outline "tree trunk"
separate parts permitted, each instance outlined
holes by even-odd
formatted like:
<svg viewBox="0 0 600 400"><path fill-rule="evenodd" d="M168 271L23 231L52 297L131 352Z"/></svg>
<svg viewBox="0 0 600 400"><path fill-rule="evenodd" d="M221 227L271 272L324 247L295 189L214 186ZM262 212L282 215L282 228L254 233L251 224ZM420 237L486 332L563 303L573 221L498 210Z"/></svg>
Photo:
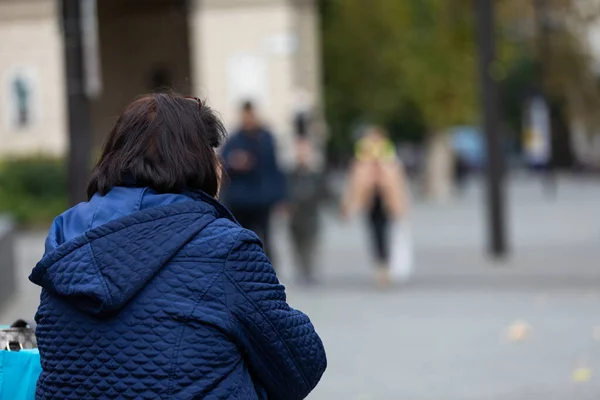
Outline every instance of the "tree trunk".
<svg viewBox="0 0 600 400"><path fill-rule="evenodd" d="M553 166L558 169L569 169L573 167L574 161L571 132L570 125L569 127L565 113L565 102L558 100L550 103L551 133L552 131L552 154Z"/></svg>

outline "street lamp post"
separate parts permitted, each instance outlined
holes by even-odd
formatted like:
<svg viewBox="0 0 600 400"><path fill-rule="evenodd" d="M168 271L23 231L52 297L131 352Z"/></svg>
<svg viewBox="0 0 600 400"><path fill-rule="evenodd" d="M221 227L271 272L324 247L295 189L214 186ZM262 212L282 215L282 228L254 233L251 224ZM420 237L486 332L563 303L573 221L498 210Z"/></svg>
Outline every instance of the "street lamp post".
<svg viewBox="0 0 600 400"><path fill-rule="evenodd" d="M504 161L499 126L498 85L493 76L493 71L495 59L494 22L494 0L475 0L477 13L477 24L479 71L482 95L483 115L483 125L487 140L487 208L488 230L488 251L492 257L499 258L506 256L508 250L506 236L504 194L503 186L504 176Z"/></svg>
<svg viewBox="0 0 600 400"><path fill-rule="evenodd" d="M73 205L86 200L86 184L89 177L91 157L91 125L90 102L86 89L84 58L84 39L82 19L82 0L62 0L62 8L65 62L69 136L68 179L69 203Z"/></svg>

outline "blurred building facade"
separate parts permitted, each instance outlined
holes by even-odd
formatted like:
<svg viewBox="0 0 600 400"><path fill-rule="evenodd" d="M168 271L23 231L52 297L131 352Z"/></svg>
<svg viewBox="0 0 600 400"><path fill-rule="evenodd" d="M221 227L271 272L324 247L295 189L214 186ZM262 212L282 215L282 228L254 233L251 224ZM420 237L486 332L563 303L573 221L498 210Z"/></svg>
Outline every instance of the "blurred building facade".
<svg viewBox="0 0 600 400"><path fill-rule="evenodd" d="M169 86L179 92L207 99L210 105L220 112L228 128L233 129L237 123L239 105L246 100L254 101L265 121L278 136L283 149L290 148L295 113L309 102L311 108L318 109L321 102L321 83L318 15L316 1L310 0L99 0L97 7L102 93L92 101L93 138L95 146L99 146L123 107L137 95ZM3 94L0 98L0 109L4 110L0 127L0 155L35 153L62 154L67 148L66 104L60 5L58 0L0 0L0 76Z"/></svg>
<svg viewBox="0 0 600 400"><path fill-rule="evenodd" d="M65 150L67 145L66 119L62 40L59 23L58 2L51 0L0 0L0 91L0 155L38 153L62 154Z"/></svg>

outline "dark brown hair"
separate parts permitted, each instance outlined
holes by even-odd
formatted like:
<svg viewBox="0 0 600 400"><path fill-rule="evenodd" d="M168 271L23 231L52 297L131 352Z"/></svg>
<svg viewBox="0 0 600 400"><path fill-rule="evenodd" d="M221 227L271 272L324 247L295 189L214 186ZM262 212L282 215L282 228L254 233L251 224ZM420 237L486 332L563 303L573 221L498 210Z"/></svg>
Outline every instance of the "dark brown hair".
<svg viewBox="0 0 600 400"><path fill-rule="evenodd" d="M179 193L185 190L201 190L212 196L216 196L219 190L220 164L215 148L221 145L226 136L225 128L215 112L196 98L190 98L171 93L155 93L142 96L128 105L107 138L87 189L88 199L97 193L104 195L117 186L126 186L149 187L160 193Z"/></svg>

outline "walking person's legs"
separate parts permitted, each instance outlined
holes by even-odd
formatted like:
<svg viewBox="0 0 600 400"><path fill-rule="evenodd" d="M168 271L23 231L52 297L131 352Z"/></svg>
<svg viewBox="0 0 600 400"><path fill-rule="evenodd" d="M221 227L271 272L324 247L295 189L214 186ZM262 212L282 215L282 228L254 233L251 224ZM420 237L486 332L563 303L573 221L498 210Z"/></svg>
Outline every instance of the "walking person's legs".
<svg viewBox="0 0 600 400"><path fill-rule="evenodd" d="M369 227L371 232L371 236L373 253L373 257L376 263L376 279L381 286L385 286L390 283L389 270L389 255L390 251L389 234L389 219L382 207L375 205L369 214Z"/></svg>
<svg viewBox="0 0 600 400"><path fill-rule="evenodd" d="M378 267L387 268L387 264L389 259L389 233L388 235L389 223L387 217L383 216L379 216L375 218L371 217L369 220L369 224L371 232L372 245L373 253L373 257L378 264Z"/></svg>
<svg viewBox="0 0 600 400"><path fill-rule="evenodd" d="M315 248L315 237L305 232L299 232L293 229L292 228L291 235L293 244L295 264L298 270L298 276L300 281L307 284L314 283L313 267Z"/></svg>

